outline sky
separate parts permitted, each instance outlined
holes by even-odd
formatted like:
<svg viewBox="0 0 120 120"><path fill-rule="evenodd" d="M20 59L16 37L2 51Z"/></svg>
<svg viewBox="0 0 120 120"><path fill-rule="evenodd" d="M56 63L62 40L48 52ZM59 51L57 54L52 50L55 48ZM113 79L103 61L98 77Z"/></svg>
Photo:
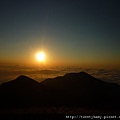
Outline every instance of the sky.
<svg viewBox="0 0 120 120"><path fill-rule="evenodd" d="M120 21L120 0L0 0L0 63L3 64L30 64L30 65L34 64L38 65L38 63L35 59L36 52L40 51L44 51L46 58L46 65L70 65L89 66L93 66L114 67L119 68L120 66Z"/></svg>

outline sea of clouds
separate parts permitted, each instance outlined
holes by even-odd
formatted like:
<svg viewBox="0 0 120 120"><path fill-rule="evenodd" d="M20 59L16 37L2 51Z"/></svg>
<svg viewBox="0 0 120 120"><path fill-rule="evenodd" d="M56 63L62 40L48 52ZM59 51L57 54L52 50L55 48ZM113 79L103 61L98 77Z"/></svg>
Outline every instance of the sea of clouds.
<svg viewBox="0 0 120 120"><path fill-rule="evenodd" d="M120 70L116 69L107 69L91 68L84 68L72 66L70 67L62 67L64 66L60 67L60 66L48 68L36 67L20 66L1 66L0 69L0 84L5 82L13 80L19 76L21 75L25 75L31 78L32 78L37 81L40 82L46 79L47 78L53 78L58 76L62 76L67 73L74 72L79 72L83 71L86 72L94 77L98 78L104 81L114 83L120 84Z"/></svg>

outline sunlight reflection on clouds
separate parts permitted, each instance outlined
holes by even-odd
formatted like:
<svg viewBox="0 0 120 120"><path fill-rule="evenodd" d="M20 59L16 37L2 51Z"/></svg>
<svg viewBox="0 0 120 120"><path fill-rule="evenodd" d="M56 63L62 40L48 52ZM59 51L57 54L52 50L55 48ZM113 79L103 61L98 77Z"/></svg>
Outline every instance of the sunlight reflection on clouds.
<svg viewBox="0 0 120 120"><path fill-rule="evenodd" d="M81 68L72 66L70 67L60 67L46 68L34 67L18 66L7 66L5 67L1 67L0 70L0 83L1 83L13 80L14 79L20 75L25 75L34 79L39 82L40 82L46 79L47 78L53 78L57 76L61 76L67 73L74 72L79 72L83 71L86 72L91 75L102 80L109 82L113 82L119 84L120 84L120 70L110 69L112 70L108 69L104 69L90 68Z"/></svg>

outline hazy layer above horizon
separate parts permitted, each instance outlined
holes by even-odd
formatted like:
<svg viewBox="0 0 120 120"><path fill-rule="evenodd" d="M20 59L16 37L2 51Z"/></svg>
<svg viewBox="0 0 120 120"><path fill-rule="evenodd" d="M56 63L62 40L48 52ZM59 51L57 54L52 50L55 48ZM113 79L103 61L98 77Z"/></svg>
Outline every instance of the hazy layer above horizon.
<svg viewBox="0 0 120 120"><path fill-rule="evenodd" d="M83 68L75 66L71 66L67 67L59 66L49 68L37 67L21 66L1 66L0 69L0 84L4 82L10 81L15 79L16 78L21 75L25 75L31 78L32 78L37 81L40 82L48 78L53 78L58 76L62 76L66 74L67 73L75 72L79 72L83 71L86 72L91 75L102 80L107 81L105 82L110 82L120 84L120 69L107 69L103 68L105 69L99 68Z"/></svg>

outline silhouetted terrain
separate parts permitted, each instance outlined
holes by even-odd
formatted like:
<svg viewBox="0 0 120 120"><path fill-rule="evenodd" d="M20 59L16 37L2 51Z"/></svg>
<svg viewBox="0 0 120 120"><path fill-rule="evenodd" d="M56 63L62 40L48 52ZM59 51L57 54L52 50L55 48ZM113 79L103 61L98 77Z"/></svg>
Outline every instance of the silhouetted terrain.
<svg viewBox="0 0 120 120"><path fill-rule="evenodd" d="M70 96L68 100L68 104L70 101L70 105L82 106L87 106L102 107L119 107L120 103L119 104L120 96L120 86L116 84L112 83L107 83L98 79L95 78L84 72L79 72L81 73L69 73L61 77L57 77L52 79L47 79L40 83L42 84L50 87L63 92L67 94L66 97Z"/></svg>
<svg viewBox="0 0 120 120"><path fill-rule="evenodd" d="M20 76L14 80L9 82L4 83L1 85L0 86L0 103L2 108L13 107L17 108L20 107L31 107L38 106L49 105L52 101L50 100L56 99L53 97L57 97L57 93L60 93L55 90L44 85L32 79L22 75ZM49 99L50 97L51 99Z"/></svg>
<svg viewBox="0 0 120 120"><path fill-rule="evenodd" d="M52 78L47 79L40 83L32 79L22 75L12 81L4 83L0 85L0 103L1 109L12 108L21 108L42 107L79 107L100 108L104 108L119 109L120 107L120 86L116 84L111 83L107 83L98 79L95 78L84 72L79 72L81 73L69 73L63 76Z"/></svg>

